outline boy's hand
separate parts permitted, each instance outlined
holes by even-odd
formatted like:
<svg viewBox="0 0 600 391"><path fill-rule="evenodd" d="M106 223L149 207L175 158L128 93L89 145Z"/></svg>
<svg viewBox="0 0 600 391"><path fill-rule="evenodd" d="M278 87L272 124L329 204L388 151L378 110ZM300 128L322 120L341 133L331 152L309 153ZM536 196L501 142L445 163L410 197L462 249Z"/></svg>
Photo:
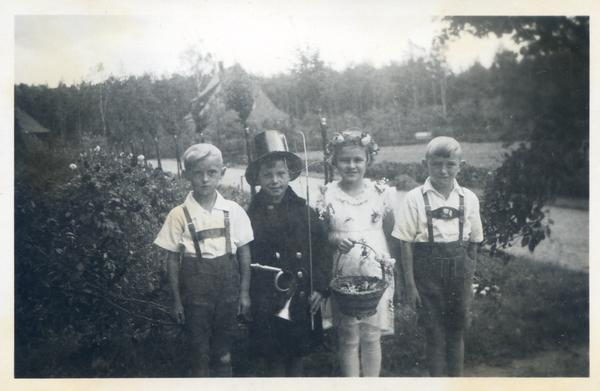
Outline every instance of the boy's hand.
<svg viewBox="0 0 600 391"><path fill-rule="evenodd" d="M251 302L250 297L248 293L241 293L238 308L238 314L244 315L245 316L249 314L249 310L251 305Z"/></svg>
<svg viewBox="0 0 600 391"><path fill-rule="evenodd" d="M353 248L354 244L352 240L348 238L340 238L339 240L338 238L338 243L337 247L339 251L343 254L347 253Z"/></svg>
<svg viewBox="0 0 600 391"><path fill-rule="evenodd" d="M416 286L412 285L414 286L408 286L407 289L407 302L415 312L417 310L417 306L421 308L422 304L421 299L417 289Z"/></svg>
<svg viewBox="0 0 600 391"><path fill-rule="evenodd" d="M181 301L175 301L172 307L172 314L178 324L183 324L185 323L185 319L183 305L182 307Z"/></svg>
<svg viewBox="0 0 600 391"><path fill-rule="evenodd" d="M311 313L315 314L318 310L323 300L322 294L316 291L313 291L312 295L310 296L309 301L311 306L310 309Z"/></svg>

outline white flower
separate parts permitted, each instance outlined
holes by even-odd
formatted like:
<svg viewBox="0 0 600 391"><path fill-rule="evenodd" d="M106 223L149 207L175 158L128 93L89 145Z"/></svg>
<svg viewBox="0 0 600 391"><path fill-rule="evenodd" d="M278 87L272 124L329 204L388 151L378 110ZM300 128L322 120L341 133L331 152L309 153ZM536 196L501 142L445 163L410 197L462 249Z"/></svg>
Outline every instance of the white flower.
<svg viewBox="0 0 600 391"><path fill-rule="evenodd" d="M124 157L124 152L121 152L119 155L119 157Z"/></svg>
<svg viewBox="0 0 600 391"><path fill-rule="evenodd" d="M344 137L341 133L339 134L334 138L334 142L338 143L342 143L344 141Z"/></svg>
<svg viewBox="0 0 600 391"><path fill-rule="evenodd" d="M129 153L127 157L130 159L133 157L132 153Z"/></svg>
<svg viewBox="0 0 600 391"><path fill-rule="evenodd" d="M69 167L71 170L76 170L77 168L78 167L74 164L70 164Z"/></svg>
<svg viewBox="0 0 600 391"><path fill-rule="evenodd" d="M95 152L99 152L100 151L100 147L98 144L94 149Z"/></svg>
<svg viewBox="0 0 600 391"><path fill-rule="evenodd" d="M141 162L145 160L145 159L144 155L139 155L137 158L138 162Z"/></svg>
<svg viewBox="0 0 600 391"><path fill-rule="evenodd" d="M363 146L367 146L371 141L372 140L370 135L367 135L361 139L361 143Z"/></svg>

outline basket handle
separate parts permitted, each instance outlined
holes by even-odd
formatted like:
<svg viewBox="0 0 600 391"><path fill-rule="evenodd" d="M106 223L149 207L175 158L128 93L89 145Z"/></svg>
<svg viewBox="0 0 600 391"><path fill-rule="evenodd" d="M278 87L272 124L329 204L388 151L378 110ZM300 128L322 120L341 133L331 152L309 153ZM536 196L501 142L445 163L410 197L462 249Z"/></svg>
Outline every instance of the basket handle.
<svg viewBox="0 0 600 391"><path fill-rule="evenodd" d="M382 281L385 281L385 272L384 265L382 261L378 261L376 256L378 255L378 254L374 248L369 245L365 243L352 240L349 240L355 245L359 245L368 247L375 255L374 259L378 262L380 263L380 265L382 273ZM336 278L338 273L337 266L338 264L342 254L340 253L337 259L336 264Z"/></svg>

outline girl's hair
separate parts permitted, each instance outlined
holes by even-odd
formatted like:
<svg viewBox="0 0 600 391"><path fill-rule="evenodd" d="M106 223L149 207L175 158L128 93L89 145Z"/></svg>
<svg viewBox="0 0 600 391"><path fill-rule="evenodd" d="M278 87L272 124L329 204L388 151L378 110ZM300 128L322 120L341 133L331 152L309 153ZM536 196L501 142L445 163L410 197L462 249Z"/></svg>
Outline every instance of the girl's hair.
<svg viewBox="0 0 600 391"><path fill-rule="evenodd" d="M440 136L435 138L431 140L427 146L426 151L426 158L433 156L437 156L446 158L450 158L454 154L459 160L462 159L462 150L460 145L458 141L451 137L444 136Z"/></svg>
<svg viewBox="0 0 600 391"><path fill-rule="evenodd" d="M352 146L364 147L367 158L367 162L371 162L372 160L380 149L377 144L369 134L362 132L357 128L350 128L350 129L340 132L326 145L325 153L329 161L334 165L336 165L336 157L343 147Z"/></svg>
<svg viewBox="0 0 600 391"><path fill-rule="evenodd" d="M200 143L191 146L187 149L183 155L182 159L184 163L184 169L187 169L192 165L199 161L208 157L215 157L219 158L222 164L222 156L221 152L218 148L211 144Z"/></svg>

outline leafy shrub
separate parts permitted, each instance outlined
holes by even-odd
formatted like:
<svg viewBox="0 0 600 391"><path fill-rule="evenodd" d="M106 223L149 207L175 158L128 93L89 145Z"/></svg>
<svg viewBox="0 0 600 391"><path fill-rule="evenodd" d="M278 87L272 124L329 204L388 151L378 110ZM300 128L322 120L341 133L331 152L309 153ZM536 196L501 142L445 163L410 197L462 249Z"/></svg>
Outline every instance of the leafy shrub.
<svg viewBox="0 0 600 391"><path fill-rule="evenodd" d="M484 229L484 244L489 245L493 254L499 247L502 249L510 245L520 237L522 246L528 246L529 250L533 251L537 245L551 233L550 225L553 221L544 219L548 210L541 210L555 197L560 180L551 166L537 164L536 154L532 152L522 144L517 150L513 151L499 168L495 170L493 176L487 181L481 211L482 220Z"/></svg>
<svg viewBox="0 0 600 391"><path fill-rule="evenodd" d="M178 181L158 170L145 165L134 156L110 156L103 152L93 150L81 155L71 171L66 163L62 169L70 179L39 195L35 184L23 182L18 176L15 186L15 349L15 373L17 377L92 376L124 376L141 369L135 367L135 356L139 344L156 335L156 325L165 325L167 332L163 336L176 342L177 328L173 326L168 312L170 295L162 256L152 243L169 210L183 200L184 194ZM124 357L114 358L116 346Z"/></svg>

